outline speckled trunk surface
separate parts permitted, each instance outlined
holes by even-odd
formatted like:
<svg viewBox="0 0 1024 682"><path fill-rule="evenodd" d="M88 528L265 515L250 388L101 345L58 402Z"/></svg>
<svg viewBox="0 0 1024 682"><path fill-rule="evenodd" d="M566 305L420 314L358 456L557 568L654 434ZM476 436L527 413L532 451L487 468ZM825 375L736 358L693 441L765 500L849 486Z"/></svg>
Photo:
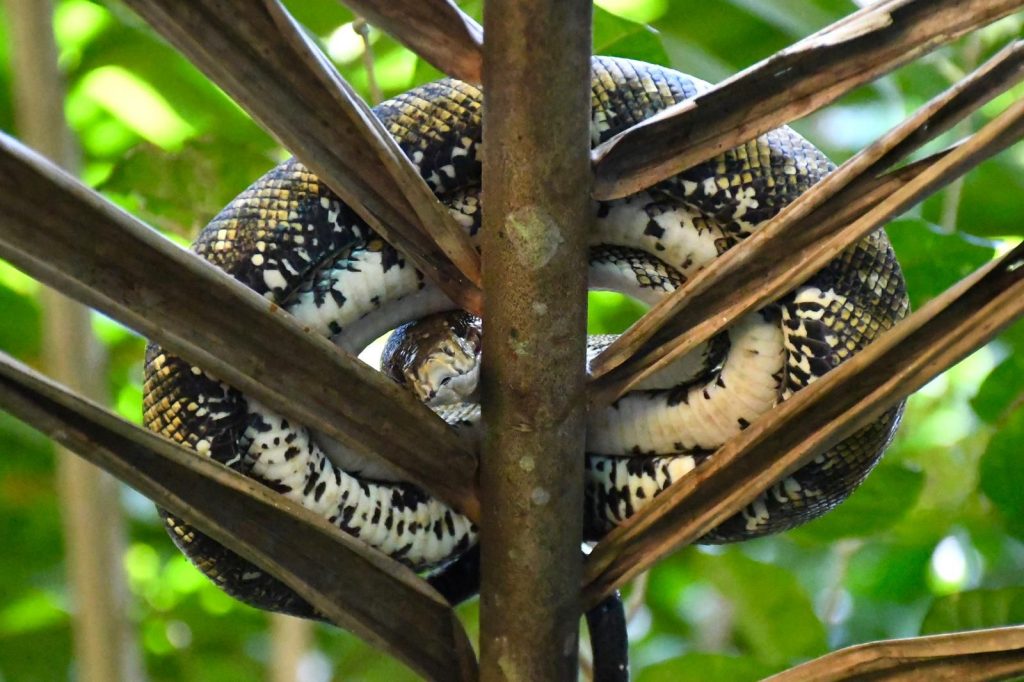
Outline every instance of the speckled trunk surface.
<svg viewBox="0 0 1024 682"><path fill-rule="evenodd" d="M577 663L582 530L587 237L594 213L590 197L590 85L588 81L591 2L498 0L486 6L484 141L483 185L485 194L483 258L486 311L481 381L486 435L481 465L482 500L481 675L482 682L575 680ZM544 36L539 42L526 36Z"/></svg>

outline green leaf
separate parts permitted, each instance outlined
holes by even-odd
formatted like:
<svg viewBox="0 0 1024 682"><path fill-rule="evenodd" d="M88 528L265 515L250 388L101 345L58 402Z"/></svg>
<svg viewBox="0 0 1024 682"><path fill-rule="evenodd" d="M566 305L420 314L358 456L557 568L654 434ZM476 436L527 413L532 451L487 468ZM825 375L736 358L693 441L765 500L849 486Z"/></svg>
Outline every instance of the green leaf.
<svg viewBox="0 0 1024 682"><path fill-rule="evenodd" d="M296 19L312 32L322 36L328 34L341 25L353 20L353 12L340 2L324 2L317 0L286 0L285 4Z"/></svg>
<svg viewBox="0 0 1024 682"><path fill-rule="evenodd" d="M416 84L431 82L444 78L445 74L425 60L421 58L417 57L413 80Z"/></svg>
<svg viewBox="0 0 1024 682"><path fill-rule="evenodd" d="M930 593L925 578L936 542L929 539L914 538L914 544L870 543L853 555L847 568L845 586L856 597L863 597L889 603L907 604Z"/></svg>
<svg viewBox="0 0 1024 682"><path fill-rule="evenodd" d="M978 589L937 598L932 603L921 626L921 634L932 634L1021 624L1024 620L1024 588L1017 587L998 589Z"/></svg>
<svg viewBox="0 0 1024 682"><path fill-rule="evenodd" d="M922 472L898 463L883 462L869 476L863 485L835 510L791 533L794 539L816 542L830 542L841 538L869 536L885 530L899 521L914 507L924 486L925 476Z"/></svg>
<svg viewBox="0 0 1024 682"><path fill-rule="evenodd" d="M237 142L226 144L216 137L189 141L179 152L170 153L148 144L139 145L118 161L110 175L99 188L104 192L129 198L139 216L165 230L191 240L206 223L242 190L276 164L275 148L266 146L261 139L248 144Z"/></svg>
<svg viewBox="0 0 1024 682"><path fill-rule="evenodd" d="M985 240L961 233L947 234L922 219L907 218L891 222L886 229L904 273L912 306L918 307L992 259L995 254L995 246Z"/></svg>
<svg viewBox="0 0 1024 682"><path fill-rule="evenodd" d="M766 3L759 0L728 0L729 4L733 5L788 34L795 40L804 37L841 18L847 12L843 11L825 11L810 4L806 4L799 12L795 12L784 4Z"/></svg>
<svg viewBox="0 0 1024 682"><path fill-rule="evenodd" d="M615 334L623 332L627 327L639 319L646 311L646 306L624 295L613 292L601 291L591 291L588 295L588 334Z"/></svg>
<svg viewBox="0 0 1024 682"><path fill-rule="evenodd" d="M974 397L970 401L971 407L982 420L991 423L997 422L1004 414L1024 393L1024 356L1013 353L998 365L986 376Z"/></svg>
<svg viewBox="0 0 1024 682"><path fill-rule="evenodd" d="M1024 192L1024 179L1019 156L1005 153L978 166L966 175L958 207L957 228L981 236L1000 237L1010 235L1024 235L1024 222L1020 218L1020 198ZM925 202L923 214L927 219L938 222L942 213L943 192Z"/></svg>
<svg viewBox="0 0 1024 682"><path fill-rule="evenodd" d="M769 665L786 665L796 660L820 655L827 650L825 628L816 616L809 596L792 573L780 567L755 561L733 549L721 555L695 554L694 561L706 580L731 601L734 607L736 634L756 660Z"/></svg>
<svg viewBox="0 0 1024 682"><path fill-rule="evenodd" d="M648 26L620 17L595 6L593 28L593 53L599 55L624 57L662 65L668 64L668 56L657 32Z"/></svg>
<svg viewBox="0 0 1024 682"><path fill-rule="evenodd" d="M24 596L0 609L0 637L4 637L53 627L60 624L64 624L68 619L68 614L66 606L58 596L52 593L40 590L27 591Z"/></svg>
<svg viewBox="0 0 1024 682"><path fill-rule="evenodd" d="M774 668L750 658L695 652L667 660L644 669L636 678L637 682L706 682L714 680L728 680L732 682L742 682L759 680L774 672Z"/></svg>
<svg viewBox="0 0 1024 682"><path fill-rule="evenodd" d="M53 449L52 442L39 432L14 417L5 411L0 411L0 450L3 454L0 458L0 481L16 470L29 471L36 474L51 474L53 464L49 457ZM0 501L4 498L0 493Z"/></svg>
<svg viewBox="0 0 1024 682"><path fill-rule="evenodd" d="M19 680L47 682L68 679L72 662L71 649L72 634L70 624L66 622L46 629L31 631L8 637L0 638L0 668L5 680Z"/></svg>
<svg viewBox="0 0 1024 682"><path fill-rule="evenodd" d="M645 604L650 613L652 620L650 634L655 637L668 637L678 641L690 639L695 625L686 618L692 610L693 592L695 578L690 559L692 552L681 552L663 560L653 567L649 574L645 597ZM661 657L681 652L681 649L665 652Z"/></svg>
<svg viewBox="0 0 1024 682"><path fill-rule="evenodd" d="M718 60L731 74L768 57L774 52L789 45L796 36L779 29L776 25L753 13L732 3L722 2L694 2L690 0L670 0L668 11L653 23L654 28L672 38L674 42L682 43ZM692 72L694 66L686 64L678 64L682 71ZM714 74L693 73L711 78Z"/></svg>
<svg viewBox="0 0 1024 682"><path fill-rule="evenodd" d="M984 493L1018 530L1022 529L1021 521L1024 517L1024 469L1021 458L1021 445L1024 441L1024 410L1016 410L999 431L991 439L986 450L979 463L980 487Z"/></svg>
<svg viewBox="0 0 1024 682"><path fill-rule="evenodd" d="M0 325L0 349L17 357L36 357L41 349L41 313L38 303L32 296L20 293L0 283L0 309L3 321Z"/></svg>
<svg viewBox="0 0 1024 682"><path fill-rule="evenodd" d="M13 95L11 83L11 68L10 57L12 50L7 49L0 51L0 128L7 131L15 130L15 121ZM0 26L0 45L8 46L12 43L7 21L1 21Z"/></svg>
<svg viewBox="0 0 1024 682"><path fill-rule="evenodd" d="M94 70L111 66L118 66L129 71L160 94L179 116L201 135L205 133L214 134L223 139L241 142L258 139L269 145L271 140L250 117L181 55L162 40L155 39L150 29L116 27L103 31L83 49L81 61L73 72L69 73L69 113L81 135L88 122L81 115L71 116L73 112L83 107L78 86Z"/></svg>

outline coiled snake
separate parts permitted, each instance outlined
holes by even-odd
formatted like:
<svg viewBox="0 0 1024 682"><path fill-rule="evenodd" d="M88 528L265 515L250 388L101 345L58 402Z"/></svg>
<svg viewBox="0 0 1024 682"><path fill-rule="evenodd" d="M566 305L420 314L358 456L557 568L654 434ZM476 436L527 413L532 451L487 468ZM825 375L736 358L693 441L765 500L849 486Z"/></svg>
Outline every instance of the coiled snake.
<svg viewBox="0 0 1024 682"><path fill-rule="evenodd" d="M777 403L856 352L906 313L908 304L898 264L882 230L862 240L781 301L737 321L721 336L676 364L650 384L588 417L586 526L591 537L599 537L712 454L714 449ZM289 421L153 344L146 356L143 417L148 427L263 482L373 546L418 570L439 566L475 544L475 527L462 515L409 484L394 480L385 468L367 465L340 445ZM295 159L273 168L229 204L199 235L193 251L346 348L354 351L391 328L453 305ZM591 261L592 286L620 290L649 303L656 301L777 212L834 168L825 156L788 128L780 128L686 171L642 193L598 206ZM418 87L374 108L378 116L432 188L474 236L480 226L480 89L448 79ZM869 471L891 438L901 414L898 408L785 479L704 539L709 542L734 541L783 530L823 513L844 499ZM598 57L593 59L592 140L594 144L702 90L704 83L665 68L622 59ZM231 594L258 607L309 616L311 608L285 586L172 516L164 515L173 539L200 569ZM391 374L416 382L422 397L436 402L448 392L458 400L473 388L474 372L465 324L452 324L457 334L438 341L413 367L395 341ZM401 339L419 338L415 330L407 330Z"/></svg>

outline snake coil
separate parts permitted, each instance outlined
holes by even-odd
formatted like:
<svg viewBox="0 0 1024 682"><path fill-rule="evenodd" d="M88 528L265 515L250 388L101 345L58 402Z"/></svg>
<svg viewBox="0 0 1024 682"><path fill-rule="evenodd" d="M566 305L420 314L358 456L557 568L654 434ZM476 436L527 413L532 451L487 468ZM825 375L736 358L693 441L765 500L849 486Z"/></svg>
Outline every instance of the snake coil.
<svg viewBox="0 0 1024 682"><path fill-rule="evenodd" d="M763 413L856 352L906 314L908 304L900 269L881 229L860 241L779 302L735 321L728 330L613 406L595 411L588 419L586 527L594 539L624 520ZM146 352L143 419L149 428L252 477L318 513L369 544L418 570L441 566L475 545L475 527L460 513L322 435L296 425L154 344ZM272 169L223 209L198 236L193 251L348 350L356 350L387 330L430 313L450 310L453 304L294 158ZM775 214L834 168L826 157L789 128L779 128L631 197L600 204L592 241L591 286L617 289L652 304ZM380 105L373 110L423 176L472 236L480 229L480 89L448 78L418 87ZM707 542L735 541L784 530L827 511L845 498L863 479L891 440L902 408L895 409L780 482L703 539ZM624 59L595 57L592 72L592 142L596 144L707 87L703 82L664 68ZM176 518L164 514L173 539L195 564L227 592L257 607L305 616L316 616L289 588ZM422 396L429 400L473 378L473 364L452 350L443 366L454 373ZM406 372L429 381L438 377L429 361ZM594 351L609 341L595 338Z"/></svg>

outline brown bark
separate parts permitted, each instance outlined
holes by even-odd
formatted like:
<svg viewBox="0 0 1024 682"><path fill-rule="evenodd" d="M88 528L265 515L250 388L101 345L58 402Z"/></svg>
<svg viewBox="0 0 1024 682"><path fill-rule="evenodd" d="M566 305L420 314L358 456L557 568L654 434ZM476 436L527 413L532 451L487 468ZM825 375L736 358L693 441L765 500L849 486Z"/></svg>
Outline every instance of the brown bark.
<svg viewBox="0 0 1024 682"><path fill-rule="evenodd" d="M487 296L482 373L482 400L486 434L481 466L481 494L487 501L482 522L481 681L570 681L576 677L580 608L579 593L585 403L584 392L587 236L593 216L589 162L591 0L492 0L485 5L484 114L484 279ZM542 41L526 41L524 36L543 36Z"/></svg>
<svg viewBox="0 0 1024 682"><path fill-rule="evenodd" d="M589 113L589 1L489 0L484 75L488 83L485 158L488 316L483 377L487 441L481 476L487 502L483 515L482 680L569 680L575 675L580 573L579 557L583 426L583 269L590 179L586 169ZM0 362L0 404L89 457L292 586L331 618L396 656L430 679L473 679L476 665L464 633L448 606L415 576L248 480L96 410L10 362ZM260 327L278 348L284 339L310 351L294 368L299 377L339 372L358 387L365 404L401 412L398 426L369 436L368 453L400 459L432 490L476 513L473 454L401 395L336 358L205 268L177 261L130 222L9 143L3 143L0 173L8 178L0 251L43 279L70 284L81 297L214 364L224 378L283 404L307 398L257 367L266 350L244 338L214 336L202 314L170 313L151 277L154 264L194 278L208 295L220 325L241 321L249 336ZM842 367L781 406L601 543L587 562L586 604L683 543L691 541L812 455L838 440L989 338L1024 310L1024 246L969 278ZM637 178L615 168L610 158L637 164L652 178L685 157L688 163L824 103L845 89L1022 4L1008 1L887 0L807 39L785 54L732 80L767 83L749 109L726 107L735 117L719 117L711 105L743 92L742 86L724 86L698 102L709 105L638 127L599 152L599 173L619 191ZM327 138L309 137L275 112L282 101L328 101L340 91L275 1L215 5L237 7L231 22L210 3L189 5L155 0L129 0L232 91L260 106L267 123L340 180L352 171L324 152ZM911 167L878 177L876 165L902 147L899 139L861 167L851 166L832 183L863 180L848 196L850 226L832 222L812 258L825 258L938 185L1021 134L1024 106L1019 104L969 141ZM992 676L1020 670L1019 631L866 645L793 670L790 679L819 679L818 672L841 676L844 665L862 665L870 678L918 674L901 668L916 654L929 675L971 675L983 664ZM61 243L73 239L68 216L54 208L36 246L26 239L31 192L63 197L89 225L145 255L137 265L116 265L132 279L98 275L102 260L79 266ZM704 137L666 145L671 161L649 159L642 140L667 119L700 120L710 112L718 127L686 126ZM302 404L300 420L319 426L340 411L339 437L368 432L364 411L350 401ZM423 214L397 200L389 184L389 198L359 189L361 199L415 228L396 237L413 241ZM843 80L820 68L799 81L800 98L786 72L763 67L862 59ZM444 242L444 231L425 229L427 261L439 273L450 266L431 240ZM278 100L246 85L235 62L249 60ZM274 82L281 66L269 53L305 74L301 89ZM385 175L396 168L371 129L352 138L380 153ZM740 291L719 306L756 307L761 292ZM416 453L425 432L439 439L437 462ZM778 262L756 242L736 257ZM825 189L803 202L808 216L828 205ZM525 47L523 35L544 35L545 45ZM245 51L254 40L283 50ZM771 85L787 85L781 105Z"/></svg>
<svg viewBox="0 0 1024 682"><path fill-rule="evenodd" d="M888 681L911 682L989 682L994 680L1015 679L1024 672L1024 625L903 639L877 641L841 649L767 678L764 682L831 682L850 681L877 682Z"/></svg>

